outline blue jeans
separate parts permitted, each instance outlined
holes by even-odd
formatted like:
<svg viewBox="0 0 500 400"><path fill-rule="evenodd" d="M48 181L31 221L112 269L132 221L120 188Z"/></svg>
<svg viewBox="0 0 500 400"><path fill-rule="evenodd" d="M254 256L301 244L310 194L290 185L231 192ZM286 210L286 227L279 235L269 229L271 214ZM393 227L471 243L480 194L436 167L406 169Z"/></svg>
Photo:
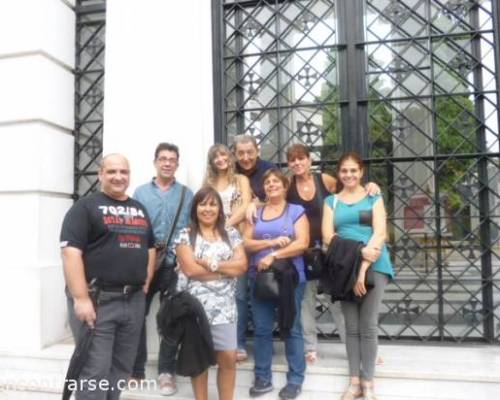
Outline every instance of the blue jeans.
<svg viewBox="0 0 500 400"><path fill-rule="evenodd" d="M277 302L273 301L262 301L255 298L253 294L253 290L255 281L251 279L251 299L254 329L254 339L255 377L265 382L272 382L272 370L271 372L273 347L272 340L272 335L277 307ZM306 366L304 352L304 343L301 322L301 304L305 286L305 283L299 283L295 291L295 303L296 313L293 326L290 333L290 336L285 339L285 353L289 369L287 373L287 383L302 385L304 378Z"/></svg>
<svg viewBox="0 0 500 400"><path fill-rule="evenodd" d="M237 349L246 349L246 336L248 321L249 312L248 305L248 274L246 273L237 278L236 293L237 317Z"/></svg>

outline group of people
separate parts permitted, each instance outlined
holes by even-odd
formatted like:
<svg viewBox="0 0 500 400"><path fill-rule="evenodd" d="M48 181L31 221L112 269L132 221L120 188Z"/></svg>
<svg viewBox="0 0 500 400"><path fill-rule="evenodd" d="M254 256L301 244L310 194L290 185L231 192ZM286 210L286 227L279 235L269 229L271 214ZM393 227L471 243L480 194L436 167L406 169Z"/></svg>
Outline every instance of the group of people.
<svg viewBox="0 0 500 400"><path fill-rule="evenodd" d="M272 163L262 160L254 136L240 135L235 138L233 153L226 145L216 144L210 148L203 187L194 194L174 178L179 164L179 150L174 144L160 143L154 153L155 178L137 188L132 199L126 195L130 174L127 158L114 153L103 158L99 172L101 191L76 201L65 217L61 233L61 244L71 328L77 341L84 324L94 327L94 336L80 379L107 379L112 390L102 391L80 389L76 399L119 399L118 381L130 379L144 380L147 357L145 322L153 297L159 292L162 300L186 291L200 302L209 326L217 370L217 386L220 400L234 399L237 360L247 359L246 332L249 317L253 324L254 381L249 393L252 398L273 391L272 377L273 331L277 313L288 365L287 383L279 392L280 399L295 399L301 394L307 362L314 362L317 356L315 316L316 280L306 281L303 253L312 246L329 246L334 236L363 242L361 267L353 289L359 301L335 303L330 307L341 339L345 341L349 364L350 382L341 400L362 398L374 400L373 379L376 360L378 312L386 283L394 276L386 246L386 215L379 187L374 184L363 185L364 164L356 153L346 153L338 160L336 177L311 171L312 162L308 147L295 143L286 152L291 179ZM173 395L176 391L176 359L179 343L161 337L158 361L158 381L162 395ZM268 299L256 296L255 285L259 274L286 260L291 267L280 274L280 299ZM208 400L208 368L191 378L196 400ZM374 273L375 285L371 290L364 283L369 270ZM100 289L96 300L91 294L93 284Z"/></svg>

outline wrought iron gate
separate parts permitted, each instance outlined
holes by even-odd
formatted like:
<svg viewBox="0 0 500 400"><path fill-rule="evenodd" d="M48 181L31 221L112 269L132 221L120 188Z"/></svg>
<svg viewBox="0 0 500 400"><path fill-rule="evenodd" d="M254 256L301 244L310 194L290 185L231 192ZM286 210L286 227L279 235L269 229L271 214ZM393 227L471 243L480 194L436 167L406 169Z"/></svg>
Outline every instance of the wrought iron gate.
<svg viewBox="0 0 500 400"><path fill-rule="evenodd" d="M234 134L251 133L260 141L262 158L283 162L285 147L298 140L310 146L318 167L330 168L343 150L354 149L363 155L369 167L369 179L382 185L389 214L390 249L398 277L387 289L380 321L381 334L391 339L409 338L425 341L500 341L500 248L499 91L500 87L499 0L213 0L214 20L214 51L215 123L216 141L231 143ZM330 333L324 305L318 303L319 330Z"/></svg>
<svg viewBox="0 0 500 400"><path fill-rule="evenodd" d="M74 195L75 199L96 190L98 184L97 173L99 165L98 164L102 151L104 87L105 21L105 0L76 0L76 47L75 80L75 159Z"/></svg>

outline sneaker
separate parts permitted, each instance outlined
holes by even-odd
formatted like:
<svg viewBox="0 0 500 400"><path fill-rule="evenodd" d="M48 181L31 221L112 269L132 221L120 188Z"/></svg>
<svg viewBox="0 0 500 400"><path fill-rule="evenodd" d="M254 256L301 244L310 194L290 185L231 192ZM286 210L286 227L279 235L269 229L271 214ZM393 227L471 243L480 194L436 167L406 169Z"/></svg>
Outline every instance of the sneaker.
<svg viewBox="0 0 500 400"><path fill-rule="evenodd" d="M279 398L284 400L289 399L295 399L300 395L301 391L301 385L291 384L293 383L287 383L286 386L281 389L279 393Z"/></svg>
<svg viewBox="0 0 500 400"><path fill-rule="evenodd" d="M133 381L140 382L146 379L146 374L143 372L132 372L132 374L128 379L129 381Z"/></svg>
<svg viewBox="0 0 500 400"><path fill-rule="evenodd" d="M236 358L237 362L241 362L247 360L248 356L247 350L239 348L236 353Z"/></svg>
<svg viewBox="0 0 500 400"><path fill-rule="evenodd" d="M305 358L307 363L311 365L315 363L316 362L318 357L317 352L316 350L308 350L305 354Z"/></svg>
<svg viewBox="0 0 500 400"><path fill-rule="evenodd" d="M257 397L272 391L273 390L273 386L271 382L266 382L260 379L261 378L256 378L254 383L252 387L249 389L249 393L250 397Z"/></svg>
<svg viewBox="0 0 500 400"><path fill-rule="evenodd" d="M158 378L160 393L165 396L170 396L176 393L177 392L177 388L175 375L168 373L161 373Z"/></svg>
<svg viewBox="0 0 500 400"><path fill-rule="evenodd" d="M143 374L132 374L128 379L127 384L127 388L130 390L136 388L140 388L141 386L141 382L145 379L145 375Z"/></svg>

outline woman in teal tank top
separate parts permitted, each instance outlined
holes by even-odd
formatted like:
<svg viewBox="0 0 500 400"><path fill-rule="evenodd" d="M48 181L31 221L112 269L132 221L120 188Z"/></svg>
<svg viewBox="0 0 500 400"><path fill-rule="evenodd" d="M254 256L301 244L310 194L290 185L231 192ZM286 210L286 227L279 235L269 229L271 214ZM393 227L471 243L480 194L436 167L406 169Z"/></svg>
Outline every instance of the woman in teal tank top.
<svg viewBox="0 0 500 400"><path fill-rule="evenodd" d="M362 252L363 260L358 278L353 288L355 294L362 299L358 302L341 301L341 305L346 325L346 348L349 362L350 384L342 396L341 400L352 400L362 397L366 400L376 400L373 389L373 379L377 354L378 322L379 309L382 302L385 287L394 274L388 251L385 245L386 231L386 214L382 196L368 196L362 185L364 166L361 158L355 153L346 153L339 160L337 167L337 185L341 187L339 193L325 198L322 222L322 235L324 244L329 245L333 236L337 234L339 237L361 241L366 245ZM375 285L371 290L367 291L364 283L368 268L373 268Z"/></svg>
<svg viewBox="0 0 500 400"><path fill-rule="evenodd" d="M336 234L343 238L360 241L366 244L370 241L374 233L372 225L372 217L374 205L379 201L383 201L380 195L371 196L366 194L362 199L357 202L351 204L345 203L337 197L334 217ZM380 249L381 254L376 261L371 264L371 268L375 271L389 275L392 279L394 275L387 247L383 244ZM330 209L332 209L335 201L335 195L331 195L324 200Z"/></svg>

